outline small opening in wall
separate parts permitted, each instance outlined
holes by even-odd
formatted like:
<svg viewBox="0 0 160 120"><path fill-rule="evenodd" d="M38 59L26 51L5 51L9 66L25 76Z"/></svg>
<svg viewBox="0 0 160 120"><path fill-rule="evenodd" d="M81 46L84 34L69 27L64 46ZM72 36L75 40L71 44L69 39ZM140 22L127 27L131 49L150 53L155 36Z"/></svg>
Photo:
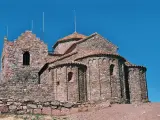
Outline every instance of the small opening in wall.
<svg viewBox="0 0 160 120"><path fill-rule="evenodd" d="M23 55L23 65L29 65L30 63L30 54L27 50Z"/></svg>
<svg viewBox="0 0 160 120"><path fill-rule="evenodd" d="M113 75L114 69L114 65L112 63L110 66L110 75Z"/></svg>
<svg viewBox="0 0 160 120"><path fill-rule="evenodd" d="M56 82L57 86L60 85L60 82L58 81Z"/></svg>
<svg viewBox="0 0 160 120"><path fill-rule="evenodd" d="M69 72L68 75L68 82L70 82L71 81L73 76L73 72Z"/></svg>

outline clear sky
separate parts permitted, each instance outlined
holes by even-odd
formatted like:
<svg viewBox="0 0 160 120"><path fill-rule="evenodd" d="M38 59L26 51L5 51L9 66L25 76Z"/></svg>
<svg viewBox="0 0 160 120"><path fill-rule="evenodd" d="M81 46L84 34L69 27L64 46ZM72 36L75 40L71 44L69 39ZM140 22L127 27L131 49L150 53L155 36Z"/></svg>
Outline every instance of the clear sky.
<svg viewBox="0 0 160 120"><path fill-rule="evenodd" d="M0 54L3 47L3 38L6 34L6 27L8 24L9 32L9 40L13 40L17 38L22 33L26 30L31 30L31 24L33 19L34 25L33 31L38 37L42 37L42 12L45 12L45 36L44 42L48 44L50 51L52 44L53 46L56 40L74 32L74 9L76 10L77 18L77 32L87 35L97 32L103 36L108 39L119 47L119 54L120 54L131 62L138 65L143 65L147 67L147 78L149 94L149 97L152 102L160 102L160 6L160 0L25 0L1 0L0 5Z"/></svg>

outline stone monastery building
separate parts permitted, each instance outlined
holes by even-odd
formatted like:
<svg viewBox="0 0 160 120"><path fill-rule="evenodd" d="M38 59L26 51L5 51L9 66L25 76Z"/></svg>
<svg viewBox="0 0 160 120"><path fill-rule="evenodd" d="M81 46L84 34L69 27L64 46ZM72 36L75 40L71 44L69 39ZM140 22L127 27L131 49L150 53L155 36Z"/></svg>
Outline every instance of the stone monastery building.
<svg viewBox="0 0 160 120"><path fill-rule="evenodd" d="M146 67L135 65L130 63L123 57L119 55L117 51L118 47L97 33L87 36L80 34L76 32L63 38L58 40L53 47L53 52L48 52L47 45L38 38L31 31L27 31L20 36L14 41L8 41L7 38L4 38L4 46L2 56L2 71L1 75L3 84L6 83L7 86L13 86L11 87L5 87L5 90L0 90L0 96L8 97L14 96L21 97L21 99L24 94L29 99L41 99L75 102L80 102L103 101L110 100L116 102L123 103L144 102L148 101L148 96L146 78ZM16 83L22 84L16 87ZM11 91L7 93L8 96L6 95L6 91ZM17 91L23 91L23 93Z"/></svg>

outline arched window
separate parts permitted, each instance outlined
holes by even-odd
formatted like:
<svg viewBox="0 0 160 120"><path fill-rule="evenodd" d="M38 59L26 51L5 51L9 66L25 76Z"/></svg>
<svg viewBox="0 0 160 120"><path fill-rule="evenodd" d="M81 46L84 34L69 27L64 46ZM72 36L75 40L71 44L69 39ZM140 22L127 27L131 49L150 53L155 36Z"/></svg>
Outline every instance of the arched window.
<svg viewBox="0 0 160 120"><path fill-rule="evenodd" d="M68 75L68 82L70 82L72 80L73 72L69 72Z"/></svg>
<svg viewBox="0 0 160 120"><path fill-rule="evenodd" d="M23 65L30 65L30 55L28 51L24 53L23 56Z"/></svg>
<svg viewBox="0 0 160 120"><path fill-rule="evenodd" d="M110 66L110 75L113 75L114 69L114 65L112 63Z"/></svg>

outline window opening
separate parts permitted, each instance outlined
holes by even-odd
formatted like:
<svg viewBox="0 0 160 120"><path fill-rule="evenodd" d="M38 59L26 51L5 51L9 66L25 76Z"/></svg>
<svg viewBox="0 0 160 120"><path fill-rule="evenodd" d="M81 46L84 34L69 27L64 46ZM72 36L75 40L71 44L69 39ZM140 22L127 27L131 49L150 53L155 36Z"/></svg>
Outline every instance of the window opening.
<svg viewBox="0 0 160 120"><path fill-rule="evenodd" d="M28 51L24 53L23 56L23 65L29 65L30 63L30 55Z"/></svg>

